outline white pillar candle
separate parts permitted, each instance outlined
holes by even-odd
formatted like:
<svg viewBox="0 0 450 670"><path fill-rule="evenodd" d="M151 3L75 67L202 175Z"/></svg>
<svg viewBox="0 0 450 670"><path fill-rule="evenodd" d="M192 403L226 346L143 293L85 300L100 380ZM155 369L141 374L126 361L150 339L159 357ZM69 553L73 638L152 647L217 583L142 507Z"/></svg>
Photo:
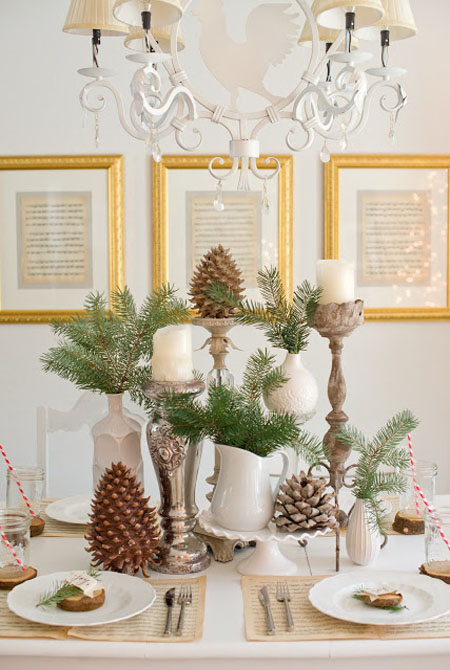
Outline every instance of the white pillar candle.
<svg viewBox="0 0 450 670"><path fill-rule="evenodd" d="M345 302L354 301L355 297L355 280L353 264L345 261L335 260L319 260L317 263L317 285L322 288L322 294L319 303L324 304L334 303L341 304Z"/></svg>
<svg viewBox="0 0 450 670"><path fill-rule="evenodd" d="M156 381L185 382L193 379L192 344L191 326L187 325L180 326L169 326L161 329L156 332L153 338L153 356L151 360L152 368L152 379Z"/></svg>

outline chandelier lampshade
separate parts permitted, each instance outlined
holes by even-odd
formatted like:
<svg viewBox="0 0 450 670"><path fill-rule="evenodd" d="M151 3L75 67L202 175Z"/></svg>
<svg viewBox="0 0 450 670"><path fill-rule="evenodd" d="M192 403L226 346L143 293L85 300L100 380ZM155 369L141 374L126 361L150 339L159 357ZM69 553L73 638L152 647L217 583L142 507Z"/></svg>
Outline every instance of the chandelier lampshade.
<svg viewBox="0 0 450 670"><path fill-rule="evenodd" d="M124 44L128 49L140 52L145 52L147 51L143 28L132 27L128 35L125 37ZM157 41L162 51L166 53L170 52L171 36L171 28L169 25L151 29L152 34ZM179 27L177 37L177 50L180 51L185 48L185 42Z"/></svg>
<svg viewBox="0 0 450 670"><path fill-rule="evenodd" d="M318 25L318 31L319 41L326 43L333 43L337 38L341 30L334 30ZM312 42L311 28L309 22L305 21L298 43L303 46L310 46ZM322 0L314 0L311 7L311 11L316 15L318 4L319 6ZM359 41L353 36L352 43L352 47L355 49L359 48Z"/></svg>
<svg viewBox="0 0 450 670"><path fill-rule="evenodd" d="M417 27L415 23L409 0L382 0L385 13L384 17L374 25L359 29L357 33L361 39L372 40L378 40L380 35L380 30L387 29L389 32L390 40L399 40L415 36L417 33Z"/></svg>
<svg viewBox="0 0 450 670"><path fill-rule="evenodd" d="M151 10L151 29L155 28L169 26L179 20L184 13L179 0L152 0L151 2L144 0L116 0L113 10L114 15L117 20L134 27L142 27L141 12Z"/></svg>
<svg viewBox="0 0 450 670"><path fill-rule="evenodd" d="M116 19L113 14L113 10L114 0L72 0L63 29L67 33L92 36L92 30L101 30L102 36L122 36L127 34L128 30L127 26Z"/></svg>
<svg viewBox="0 0 450 670"><path fill-rule="evenodd" d="M317 20L318 24L326 28L341 30L345 27L345 15L349 12L355 12L356 18L356 28L366 27L378 22L384 17L384 10L381 0L345 0L318 0L314 14Z"/></svg>

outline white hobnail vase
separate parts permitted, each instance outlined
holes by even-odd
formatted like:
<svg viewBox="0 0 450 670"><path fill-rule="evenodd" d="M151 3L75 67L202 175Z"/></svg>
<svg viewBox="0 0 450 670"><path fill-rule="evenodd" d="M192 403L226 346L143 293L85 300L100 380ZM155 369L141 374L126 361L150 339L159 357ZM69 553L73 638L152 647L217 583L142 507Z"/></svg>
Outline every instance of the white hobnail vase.
<svg viewBox="0 0 450 670"><path fill-rule="evenodd" d="M294 413L297 417L299 423L303 424L315 415L318 399L318 387L315 379L311 372L305 368L302 362L300 353L292 353L286 352L286 357L280 368L281 371L288 381L264 397L265 403L269 410L274 411L284 411Z"/></svg>
<svg viewBox="0 0 450 670"><path fill-rule="evenodd" d="M144 483L143 472L143 464L141 452L141 426L139 422L124 414L123 407L123 394L107 394L108 404L108 414L92 427L92 433L94 441L93 484L95 489L106 468L110 467L112 463L116 463L120 461L125 465L130 468L140 482Z"/></svg>
<svg viewBox="0 0 450 670"><path fill-rule="evenodd" d="M261 457L244 449L226 445L215 444L220 456L221 465L217 483L211 503L211 512L215 520L225 529L237 531L256 531L265 528L272 518L274 513L275 501L280 484L284 482L289 465L289 456L283 451L276 451L283 458L283 467L274 491L271 487L268 468L271 456Z"/></svg>
<svg viewBox="0 0 450 670"><path fill-rule="evenodd" d="M354 506L349 518L346 536L346 547L348 556L355 564L365 566L373 564L376 560L380 551L382 541L380 533L378 529L371 526L368 522L367 502L362 499L356 499Z"/></svg>

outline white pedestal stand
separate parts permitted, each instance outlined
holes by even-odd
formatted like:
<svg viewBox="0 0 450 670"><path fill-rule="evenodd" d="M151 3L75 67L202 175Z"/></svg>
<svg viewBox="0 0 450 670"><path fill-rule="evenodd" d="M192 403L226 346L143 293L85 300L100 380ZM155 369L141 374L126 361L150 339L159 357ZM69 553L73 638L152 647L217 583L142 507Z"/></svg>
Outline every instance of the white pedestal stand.
<svg viewBox="0 0 450 670"><path fill-rule="evenodd" d="M256 541L256 547L250 556L240 561L237 566L238 572L243 575L296 575L298 570L296 563L288 559L280 552L279 544L285 542L297 542L302 539L307 539L328 533L329 529L310 531L299 531L295 533L280 533L273 523L258 531L237 531L225 529L217 523L209 510L202 511L198 519L199 525L210 534L231 540L240 540L244 542Z"/></svg>

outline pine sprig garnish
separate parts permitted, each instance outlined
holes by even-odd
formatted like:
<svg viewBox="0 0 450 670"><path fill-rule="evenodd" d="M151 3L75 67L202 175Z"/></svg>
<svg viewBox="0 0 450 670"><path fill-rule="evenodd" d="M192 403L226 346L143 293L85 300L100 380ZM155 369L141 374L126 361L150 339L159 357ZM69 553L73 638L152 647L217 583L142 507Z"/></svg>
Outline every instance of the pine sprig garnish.
<svg viewBox="0 0 450 670"><path fill-rule="evenodd" d="M268 340L275 347L286 350L290 353L297 353L306 349L310 332L310 323L317 307L321 289L313 287L309 282L305 281L295 289L292 301L287 298L278 269L273 266L259 271L257 277L257 285L264 302L260 303L250 300L238 300L230 288L218 282L212 282L205 290L208 296L215 301L233 308L233 317L237 322L248 325L253 325L263 331Z"/></svg>
<svg viewBox="0 0 450 670"><path fill-rule="evenodd" d="M57 604L67 598L77 596L83 595L83 591L78 587L72 585L65 582L60 582L55 584L54 588L45 594L37 604L36 607L46 607Z"/></svg>
<svg viewBox="0 0 450 670"><path fill-rule="evenodd" d="M352 426L344 427L336 437L343 443L351 447L360 454L356 467L353 492L356 498L366 500L369 525L373 528L383 529L386 518L386 512L379 498L380 494L397 494L403 492L406 486L406 481L400 471L408 469L410 461L408 450L400 447L400 443L418 426L419 422L410 410L404 410L388 420L385 426L378 430L372 440L368 441L361 432ZM387 472L378 470L382 466L399 470L400 472Z"/></svg>
<svg viewBox="0 0 450 670"><path fill-rule="evenodd" d="M67 320L58 320L52 323L53 332L59 339L58 343L41 357L44 371L54 373L74 383L79 389L115 395L129 390L132 399L142 404L146 403L140 387L151 377L150 359L152 355L153 337L157 330L168 325L182 323L189 319L188 303L176 297L174 288L168 284L158 288L145 298L139 310L129 288L115 290L112 294L110 311L104 294L96 292L89 293L85 300L84 312Z"/></svg>
<svg viewBox="0 0 450 670"><path fill-rule="evenodd" d="M399 604L388 607L384 608L383 609L382 607L383 611L388 611L392 613L400 612L401 611L405 609L408 609L406 605ZM354 593L352 597L366 604L363 599L360 593Z"/></svg>

